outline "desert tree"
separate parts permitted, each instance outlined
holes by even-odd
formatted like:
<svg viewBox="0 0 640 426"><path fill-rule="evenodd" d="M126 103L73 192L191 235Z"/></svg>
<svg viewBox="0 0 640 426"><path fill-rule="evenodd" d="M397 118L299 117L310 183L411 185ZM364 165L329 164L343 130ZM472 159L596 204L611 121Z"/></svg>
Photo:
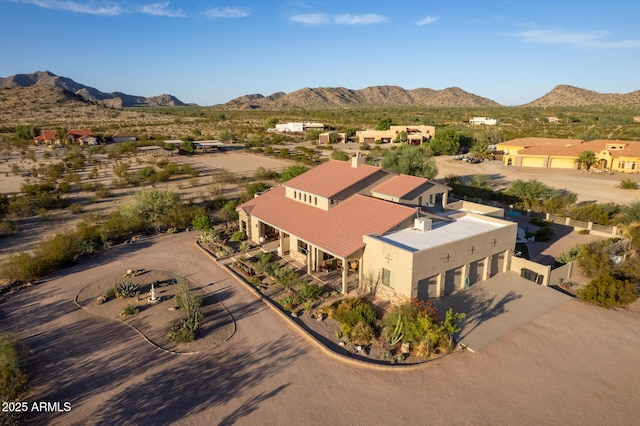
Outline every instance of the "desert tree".
<svg viewBox="0 0 640 426"><path fill-rule="evenodd" d="M397 149L393 149L386 152L382 158L382 166L398 173L428 178L426 179L431 179L437 175L437 167L433 158L428 148L411 145L402 145Z"/></svg>
<svg viewBox="0 0 640 426"><path fill-rule="evenodd" d="M584 150L580 154L575 160L576 163L580 164L580 168L585 168L588 170L593 166L598 163L598 161L594 152L589 150Z"/></svg>

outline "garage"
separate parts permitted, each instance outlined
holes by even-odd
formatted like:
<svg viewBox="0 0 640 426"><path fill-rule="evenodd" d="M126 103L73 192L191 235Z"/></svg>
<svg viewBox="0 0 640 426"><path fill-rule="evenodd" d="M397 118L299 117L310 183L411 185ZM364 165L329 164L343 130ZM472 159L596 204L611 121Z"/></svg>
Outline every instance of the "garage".
<svg viewBox="0 0 640 426"><path fill-rule="evenodd" d="M375 142L375 138L371 137L365 137L364 139L364 143L369 144L374 144Z"/></svg>
<svg viewBox="0 0 640 426"><path fill-rule="evenodd" d="M576 164L574 159L572 158L552 158L550 162L550 167L553 168L570 169L574 169Z"/></svg>
<svg viewBox="0 0 640 426"><path fill-rule="evenodd" d="M418 282L418 289L417 296L419 299L426 300L437 297L437 276L431 276L433 277L426 278Z"/></svg>
<svg viewBox="0 0 640 426"><path fill-rule="evenodd" d="M522 166L525 167L545 167L545 158L543 157L525 157L523 158L522 159Z"/></svg>
<svg viewBox="0 0 640 426"><path fill-rule="evenodd" d="M459 268L449 270L445 273L444 296L452 293L461 287L462 283L462 267L457 267Z"/></svg>

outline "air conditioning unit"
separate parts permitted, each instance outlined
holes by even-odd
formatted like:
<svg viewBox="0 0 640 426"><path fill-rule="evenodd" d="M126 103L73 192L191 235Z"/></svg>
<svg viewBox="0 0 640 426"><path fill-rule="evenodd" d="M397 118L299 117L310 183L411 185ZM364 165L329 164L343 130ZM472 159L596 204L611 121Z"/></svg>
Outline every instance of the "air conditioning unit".
<svg viewBox="0 0 640 426"><path fill-rule="evenodd" d="M431 230L432 226L432 220L427 218L417 218L415 219L414 220L414 229L419 231L424 232Z"/></svg>

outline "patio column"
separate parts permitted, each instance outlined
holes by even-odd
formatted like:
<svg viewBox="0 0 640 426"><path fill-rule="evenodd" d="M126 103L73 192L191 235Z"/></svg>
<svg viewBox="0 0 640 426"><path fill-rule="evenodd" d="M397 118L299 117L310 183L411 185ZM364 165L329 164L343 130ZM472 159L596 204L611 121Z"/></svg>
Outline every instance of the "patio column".
<svg viewBox="0 0 640 426"><path fill-rule="evenodd" d="M444 286L443 273L441 273L436 276L436 293L437 297L442 297L444 294Z"/></svg>
<svg viewBox="0 0 640 426"><path fill-rule="evenodd" d="M312 270L312 254L314 249L312 245L310 244L308 244L307 249L307 259L306 257L307 263L307 273L310 274L311 274Z"/></svg>
<svg viewBox="0 0 640 426"><path fill-rule="evenodd" d="M449 192L445 191L442 196L442 207L445 208L447 204L448 193Z"/></svg>
<svg viewBox="0 0 640 426"><path fill-rule="evenodd" d="M505 250L504 253L504 259L502 267L502 272L507 272L509 271L510 257L510 250Z"/></svg>
<svg viewBox="0 0 640 426"><path fill-rule="evenodd" d="M341 273L342 277L342 292L343 294L347 294L348 290L347 285L347 274L348 268L347 259L342 258L342 269Z"/></svg>
<svg viewBox="0 0 640 426"><path fill-rule="evenodd" d="M484 265L482 275L482 280L485 281L489 278L490 267L491 263L491 256L487 256L484 260Z"/></svg>
<svg viewBox="0 0 640 426"><path fill-rule="evenodd" d="M462 266L461 273L462 278L461 281L459 289L464 289L467 279L469 279L468 274L468 270L469 272L470 265L467 263Z"/></svg>
<svg viewBox="0 0 640 426"><path fill-rule="evenodd" d="M277 251L277 252L280 257L282 257L284 252L283 247L283 241L284 239L282 230L279 230L279 245Z"/></svg>

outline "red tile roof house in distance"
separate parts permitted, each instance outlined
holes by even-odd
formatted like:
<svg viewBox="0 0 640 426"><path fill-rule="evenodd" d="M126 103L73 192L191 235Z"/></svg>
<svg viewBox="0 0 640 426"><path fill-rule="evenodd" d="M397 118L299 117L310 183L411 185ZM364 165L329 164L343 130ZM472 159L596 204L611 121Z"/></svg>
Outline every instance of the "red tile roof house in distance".
<svg viewBox="0 0 640 426"><path fill-rule="evenodd" d="M69 129L67 132L67 140L71 142L72 143L77 141L80 137L87 136L93 136L93 133L91 129Z"/></svg>
<svg viewBox="0 0 640 426"><path fill-rule="evenodd" d="M339 262L345 266L342 270L342 291L346 293L362 282L365 269L381 274L380 264L364 264L366 246L364 237L370 235L383 236L391 232L414 228L414 221L421 213L412 205L403 205L404 200L412 202L421 196L426 197L431 192L446 202L448 187L422 178L399 175L379 167L366 165L363 158L354 157L351 162L331 161L322 164L287 182L261 194L238 207L240 228L245 231L252 242L261 243L272 237L278 239L278 255L286 255L306 265L308 272L320 271L324 262ZM497 260L487 259L486 252L481 259L472 254L467 255L477 271L478 264L486 265L498 263L506 265L508 253L503 250L504 245L515 246L515 229L511 240L501 237L501 244L492 247ZM415 297L412 285L398 286L399 294L389 287L390 297ZM396 196L400 202L377 198L375 194L386 197ZM493 217L485 220L509 224Z"/></svg>
<svg viewBox="0 0 640 426"><path fill-rule="evenodd" d="M53 130L43 130L39 136L35 137L35 143L38 145L46 144L48 145L52 145L56 140L56 132Z"/></svg>

